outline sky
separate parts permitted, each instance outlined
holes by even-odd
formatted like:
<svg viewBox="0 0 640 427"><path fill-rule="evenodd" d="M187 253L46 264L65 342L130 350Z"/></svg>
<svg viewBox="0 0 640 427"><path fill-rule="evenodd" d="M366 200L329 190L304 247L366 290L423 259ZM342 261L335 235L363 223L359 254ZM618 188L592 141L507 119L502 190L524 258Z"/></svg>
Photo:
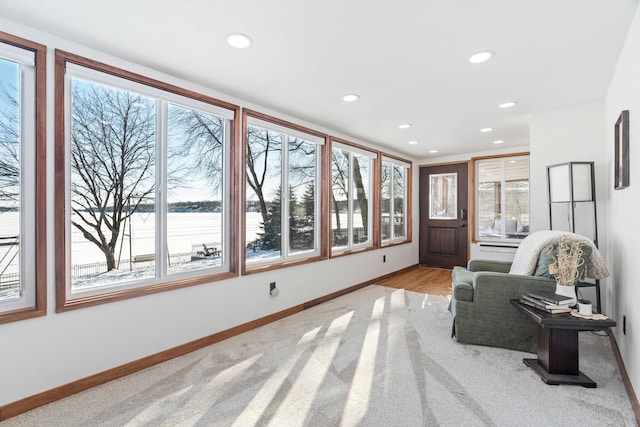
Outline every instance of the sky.
<svg viewBox="0 0 640 427"><path fill-rule="evenodd" d="M17 64L13 62L4 59L0 59L0 81L5 85L10 84L16 87L17 77Z"/></svg>

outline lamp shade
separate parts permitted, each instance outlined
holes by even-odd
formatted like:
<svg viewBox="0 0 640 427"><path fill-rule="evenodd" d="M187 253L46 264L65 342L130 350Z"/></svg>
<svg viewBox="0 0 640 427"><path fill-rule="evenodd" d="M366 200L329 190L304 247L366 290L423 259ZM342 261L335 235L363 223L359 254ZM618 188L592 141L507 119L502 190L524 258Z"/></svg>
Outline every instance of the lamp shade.
<svg viewBox="0 0 640 427"><path fill-rule="evenodd" d="M561 164L563 165L548 166L548 173L549 185L550 193L549 191L550 202L567 202L571 200L570 173L569 164Z"/></svg>
<svg viewBox="0 0 640 427"><path fill-rule="evenodd" d="M546 167L548 171L549 201L553 203L558 202L570 202L593 201L592 182L592 163L570 162Z"/></svg>
<svg viewBox="0 0 640 427"><path fill-rule="evenodd" d="M572 164L573 188L573 201L593 201L592 188L592 164L587 163Z"/></svg>

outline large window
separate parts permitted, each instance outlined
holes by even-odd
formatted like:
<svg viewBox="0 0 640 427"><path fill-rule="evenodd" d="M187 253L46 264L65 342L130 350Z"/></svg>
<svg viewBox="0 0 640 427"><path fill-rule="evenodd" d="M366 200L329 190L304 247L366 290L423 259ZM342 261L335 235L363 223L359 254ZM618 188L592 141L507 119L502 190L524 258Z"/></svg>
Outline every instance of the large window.
<svg viewBox="0 0 640 427"><path fill-rule="evenodd" d="M188 92L107 67L100 71L86 67L81 58L58 52L57 61L64 64L64 92L56 95L63 98L65 136L57 141L57 167L65 166L64 180L58 181L57 201L64 209L55 209L64 219L57 232L58 253L68 253L65 266L58 266L58 309L72 307L87 301L101 301L132 296L141 288L157 290L198 283L228 276L233 270L230 219L230 191L232 130L235 108L201 96L196 99Z"/></svg>
<svg viewBox="0 0 640 427"><path fill-rule="evenodd" d="M44 139L45 75L45 47L0 32L0 323L42 315L46 314L45 241L45 209L44 200L45 166L44 161L45 143Z"/></svg>
<svg viewBox="0 0 640 427"><path fill-rule="evenodd" d="M474 159L475 179L476 184L475 193L475 209L476 215L475 240L515 240L522 239L529 234L529 156L522 155L497 158Z"/></svg>
<svg viewBox="0 0 640 427"><path fill-rule="evenodd" d="M245 206L245 260L247 268L308 259L320 255L321 245L321 162L324 137L316 133L311 133L253 112L246 120L245 165L246 169Z"/></svg>
<svg viewBox="0 0 640 427"><path fill-rule="evenodd" d="M374 162L378 154L346 143L337 142L334 140L332 144L331 169L331 231L332 253L334 254L354 249L370 247L373 245L373 220L372 186L374 166Z"/></svg>
<svg viewBox="0 0 640 427"><path fill-rule="evenodd" d="M410 191L411 168L409 163L399 159L383 156L381 170L381 227L382 243L385 244L410 240L410 219L409 215L410 209Z"/></svg>

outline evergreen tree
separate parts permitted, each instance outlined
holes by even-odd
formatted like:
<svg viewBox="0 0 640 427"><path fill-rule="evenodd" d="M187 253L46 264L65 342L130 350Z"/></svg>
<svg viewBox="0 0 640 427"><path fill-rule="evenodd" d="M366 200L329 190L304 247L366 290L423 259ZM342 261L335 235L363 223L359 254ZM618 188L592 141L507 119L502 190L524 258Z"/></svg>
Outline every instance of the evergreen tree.
<svg viewBox="0 0 640 427"><path fill-rule="evenodd" d="M268 210L266 221L261 224L260 227L264 231L259 234L260 245L263 250L272 250L281 251L281 188L278 188Z"/></svg>
<svg viewBox="0 0 640 427"><path fill-rule="evenodd" d="M315 206L315 187L313 182L308 183L308 184L302 199L302 206L304 210L304 223L306 227L313 229L314 222Z"/></svg>
<svg viewBox="0 0 640 427"><path fill-rule="evenodd" d="M289 243L291 249L301 249L301 243L304 236L303 227L304 229L304 216L302 211L303 207L299 205L293 188L290 185L289 190Z"/></svg>
<svg viewBox="0 0 640 427"><path fill-rule="evenodd" d="M313 248L315 199L315 191L313 183L310 183L302 197L302 202L299 203L297 197L293 188L289 187L288 198L289 215L288 219L289 241L290 248L294 250L307 249ZM282 212L282 197L280 187L276 192L269 208L266 221L259 226L264 231L258 234L261 248L265 250L273 250L280 251L282 234L281 226Z"/></svg>
<svg viewBox="0 0 640 427"><path fill-rule="evenodd" d="M314 246L314 229L315 197L315 188L313 182L309 182L301 201L296 210L295 224L297 248L300 249L312 249Z"/></svg>

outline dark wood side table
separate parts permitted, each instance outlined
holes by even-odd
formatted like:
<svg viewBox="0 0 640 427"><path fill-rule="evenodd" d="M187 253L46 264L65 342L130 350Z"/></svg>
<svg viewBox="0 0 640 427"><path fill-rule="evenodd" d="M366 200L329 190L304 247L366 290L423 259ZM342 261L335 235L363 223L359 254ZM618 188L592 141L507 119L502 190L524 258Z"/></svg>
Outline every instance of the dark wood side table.
<svg viewBox="0 0 640 427"><path fill-rule="evenodd" d="M541 376L542 380L547 384L556 385L562 384L579 385L585 387L594 388L598 385L579 370L578 331L586 331L605 330L616 325L615 321L610 319L602 320L593 320L574 317L568 313L552 314L542 311L521 303L516 299L512 299L510 303L537 323L537 359L524 358L523 362Z"/></svg>

